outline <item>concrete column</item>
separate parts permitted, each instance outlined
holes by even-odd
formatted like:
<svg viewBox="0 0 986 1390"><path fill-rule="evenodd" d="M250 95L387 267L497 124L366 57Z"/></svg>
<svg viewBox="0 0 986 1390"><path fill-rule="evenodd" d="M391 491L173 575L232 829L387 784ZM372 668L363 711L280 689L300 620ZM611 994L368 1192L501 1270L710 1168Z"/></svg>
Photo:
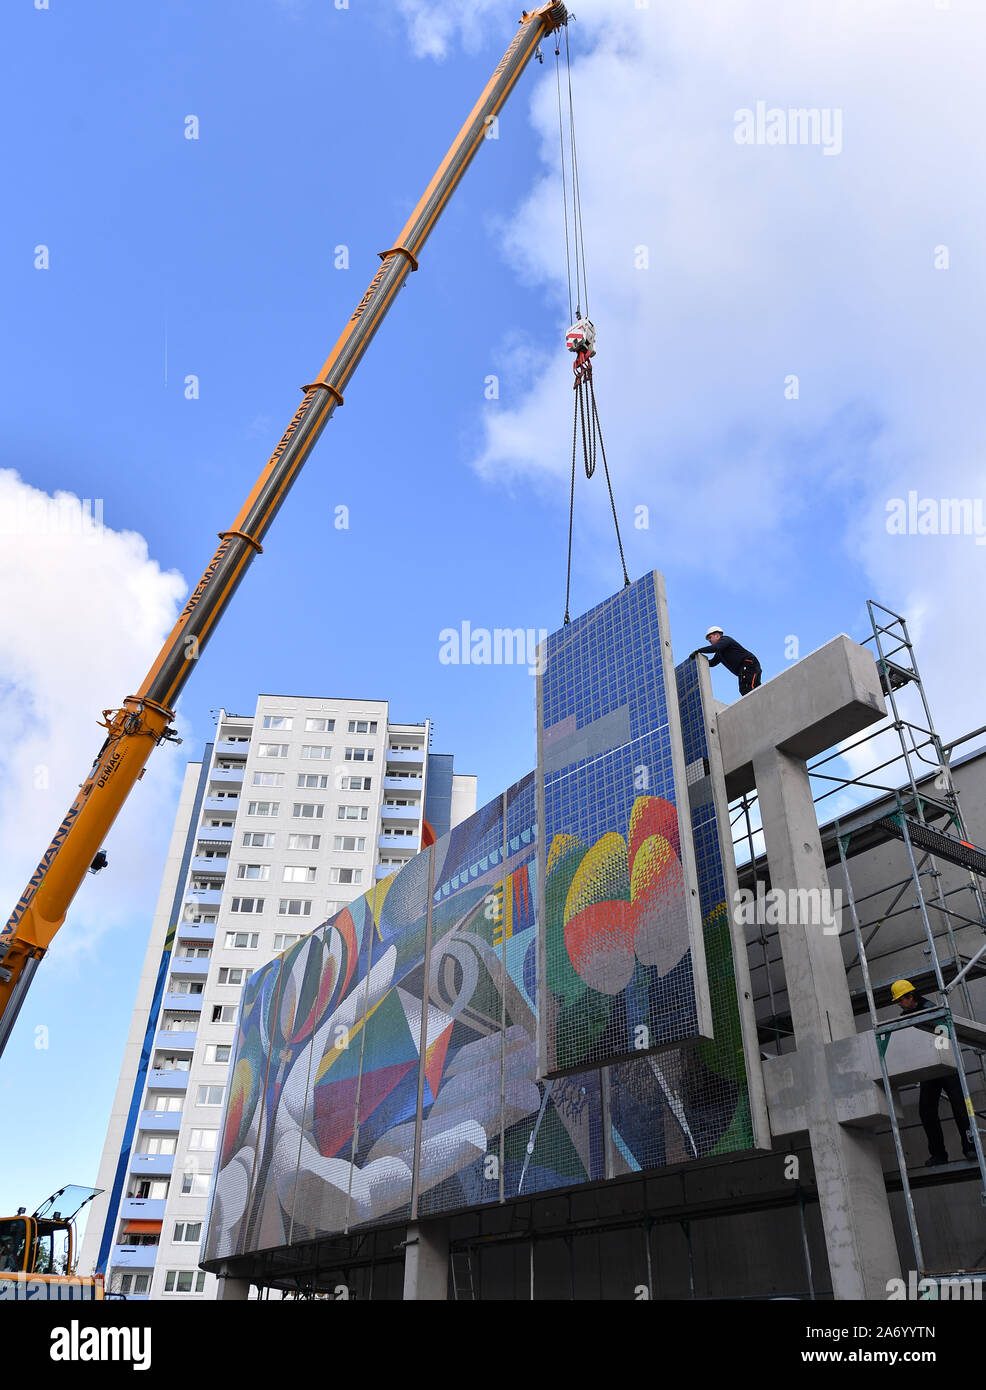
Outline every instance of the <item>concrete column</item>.
<svg viewBox="0 0 986 1390"><path fill-rule="evenodd" d="M872 655L842 635L717 715L728 794L734 796L757 787L772 890L784 893L785 913L778 929L797 1052L778 1060L775 1070L786 1074L789 1100L774 1133L808 1130L834 1295L838 1299L886 1299L888 1279L899 1277L900 1269L881 1164L875 1140L860 1126L872 1124L883 1103L871 1078L873 1037L857 1038L838 935L805 912L809 900L797 890L830 891L805 761L881 718L886 711ZM772 1127L781 1114L771 1106Z"/></svg>
<svg viewBox="0 0 986 1390"><path fill-rule="evenodd" d="M409 1224L406 1240L405 1259L404 1300L420 1300L443 1301L448 1298L448 1272L449 1250L448 1223L443 1221Z"/></svg>
<svg viewBox="0 0 986 1390"><path fill-rule="evenodd" d="M217 1301L248 1300L251 1285L249 1280L227 1276L219 1276L217 1297Z"/></svg>
<svg viewBox="0 0 986 1390"><path fill-rule="evenodd" d="M844 1126L839 1119L826 1045L856 1034L838 934L824 935L822 926L809 920L779 923L778 931L798 1053L800 1084L834 1292L836 1299L885 1299L888 1279L900 1277L899 1261L876 1138L862 1130ZM755 755L754 765L772 888L829 890L806 764L775 749ZM805 900L791 894L794 916Z"/></svg>

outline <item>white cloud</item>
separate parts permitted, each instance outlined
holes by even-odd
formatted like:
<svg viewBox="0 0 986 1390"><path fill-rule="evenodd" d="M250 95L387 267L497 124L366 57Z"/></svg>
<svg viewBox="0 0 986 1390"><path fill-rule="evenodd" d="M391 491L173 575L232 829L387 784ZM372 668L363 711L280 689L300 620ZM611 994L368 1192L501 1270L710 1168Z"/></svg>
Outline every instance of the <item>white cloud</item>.
<svg viewBox="0 0 986 1390"><path fill-rule="evenodd" d="M117 532L100 523L100 510L65 492L51 497L24 482L13 469L0 469L0 592L5 594L0 627L0 841L4 847L0 884L6 915L16 902L98 752L105 734L97 725L103 709L118 707L126 696L135 693L174 620L187 587L179 573L165 572L149 557L145 539L133 532ZM146 772L107 837L109 868L84 884L43 968L66 968L79 951L90 950L108 930L152 917L166 845L159 832L168 823L185 762L162 751L151 756Z"/></svg>
<svg viewBox="0 0 986 1390"><path fill-rule="evenodd" d="M598 329L597 392L633 573L654 565L733 592L746 607L781 583L807 611L848 571L859 587L915 618L923 671L945 739L981 722L982 650L967 634L969 604L982 594L986 549L969 536L890 536L885 505L911 488L931 497L983 498L984 486L981 370L986 306L981 241L980 55L986 21L978 7L939 8L928 0L805 0L717 0L636 8L606 0L582 0L571 37L591 312ZM482 413L485 440L473 463L488 478L541 481L565 497L571 445L570 360L560 347L567 321L555 85L548 56L530 104L543 170L501 227L505 252L520 278L557 306L550 362ZM827 110L841 122L841 153L828 156L821 145L738 145L736 112L769 107ZM442 4L404 0L416 51L441 55L464 36L463 23ZM598 542L599 576L612 580L607 499L601 483L580 490L583 537ZM628 522L639 503L650 505L650 531L634 531ZM509 382L511 343L494 368ZM950 269L935 269L936 247L948 246ZM798 377L799 399L784 399L785 378ZM836 621L862 634L857 612Z"/></svg>
<svg viewBox="0 0 986 1390"><path fill-rule="evenodd" d="M486 23L495 15L505 18L507 12L502 0L472 0L468 6L436 4L428 0L397 0L397 8L406 22L414 56L445 60L453 44L460 43L470 52L475 51L493 26ZM519 15L517 10L512 15L514 22Z"/></svg>

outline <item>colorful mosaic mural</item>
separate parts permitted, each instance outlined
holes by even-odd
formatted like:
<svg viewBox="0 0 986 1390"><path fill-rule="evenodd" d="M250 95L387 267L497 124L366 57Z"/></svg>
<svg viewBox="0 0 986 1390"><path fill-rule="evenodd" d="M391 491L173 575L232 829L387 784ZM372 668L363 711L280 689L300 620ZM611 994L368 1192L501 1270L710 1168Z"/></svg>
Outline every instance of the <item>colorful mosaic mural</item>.
<svg viewBox="0 0 986 1390"><path fill-rule="evenodd" d="M545 886L559 923L552 950L564 948L569 964L552 976L583 1001L592 989L604 996L609 1010L596 1037L613 1037L639 1020L633 978L639 968L651 984L684 978L678 946L648 935L655 911L689 878L681 843L693 843L715 1038L673 1045L698 1014L676 987L650 999L647 1022L668 1034L664 1049L609 1066L591 1065L550 1078L539 1070L539 907L537 779L533 772L254 975L244 991L204 1256L211 1260L364 1227L445 1214L749 1147L755 1140L740 1028L723 862L724 843L712 790L697 662L686 662L678 671L682 754L681 784L690 809L684 835L666 782L597 808L580 803L578 817L553 837ZM605 994L591 942L594 907L618 903L622 960L619 990ZM645 659L614 678L621 699L633 703L635 684L656 683ZM560 991L547 1002L558 1018Z"/></svg>

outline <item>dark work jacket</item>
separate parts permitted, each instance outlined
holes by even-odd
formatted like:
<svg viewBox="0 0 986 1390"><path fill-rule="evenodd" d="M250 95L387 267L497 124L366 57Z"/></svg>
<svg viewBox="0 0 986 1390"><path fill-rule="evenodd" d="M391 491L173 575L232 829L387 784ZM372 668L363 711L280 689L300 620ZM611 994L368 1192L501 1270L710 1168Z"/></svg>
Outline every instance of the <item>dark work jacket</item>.
<svg viewBox="0 0 986 1390"><path fill-rule="evenodd" d="M715 645L710 645L696 649L701 653L705 654L714 653L713 658L709 663L710 667L721 664L733 674L739 676L744 660L758 661L755 656L731 637L723 634Z"/></svg>
<svg viewBox="0 0 986 1390"><path fill-rule="evenodd" d="M933 1001L922 995L916 995L917 1009L908 1011L898 1008L901 1016L906 1017L910 1013L923 1012L937 1007ZM934 1034L943 1020L937 1019L915 1025L919 1031L923 1031Z"/></svg>

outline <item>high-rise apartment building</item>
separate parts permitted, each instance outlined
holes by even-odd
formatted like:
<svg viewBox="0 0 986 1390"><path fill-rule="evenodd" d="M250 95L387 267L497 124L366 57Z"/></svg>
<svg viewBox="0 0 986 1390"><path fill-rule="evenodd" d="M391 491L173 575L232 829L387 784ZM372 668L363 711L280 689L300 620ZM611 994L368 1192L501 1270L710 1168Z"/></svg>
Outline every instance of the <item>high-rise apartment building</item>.
<svg viewBox="0 0 986 1390"><path fill-rule="evenodd" d="M423 818L439 837L475 810L476 778L454 774L452 755L430 753L430 723L390 723L388 702L262 694L251 717L219 712L216 740L186 772L98 1179L103 1190L89 1218L79 1268L105 1270L107 1289L135 1298L210 1298L217 1280L197 1269L242 987L255 970L382 878L394 873L421 847Z"/></svg>

